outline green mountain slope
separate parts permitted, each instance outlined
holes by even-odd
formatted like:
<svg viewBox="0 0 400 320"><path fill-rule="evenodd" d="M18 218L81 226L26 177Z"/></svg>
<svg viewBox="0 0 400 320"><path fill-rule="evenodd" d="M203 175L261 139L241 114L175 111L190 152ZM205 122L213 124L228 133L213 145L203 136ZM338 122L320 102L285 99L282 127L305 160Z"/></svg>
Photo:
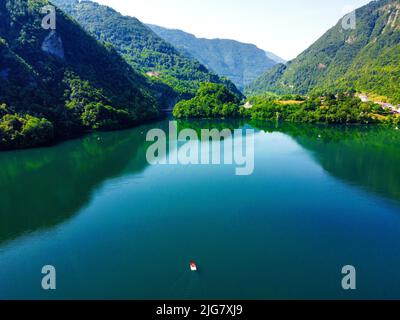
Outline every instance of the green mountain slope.
<svg viewBox="0 0 400 320"><path fill-rule="evenodd" d="M131 65L149 75L156 84L164 83L173 88L177 95L173 96L164 93L162 99L169 99L172 107L177 100L190 98L194 96L202 82L224 83L232 92L242 96L233 83L211 72L204 66L197 61L183 55L170 44L158 36L136 18L122 15L111 8L90 1L66 0L54 0L53 2L79 22L84 28L99 40L110 43Z"/></svg>
<svg viewBox="0 0 400 320"><path fill-rule="evenodd" d="M57 9L56 31L45 30L41 25L44 15L41 11L42 7L49 4L46 0L7 0L0 3L0 149L36 146L48 143L58 138L64 138L94 129L114 129L130 126L159 116L159 110L154 97L155 93L150 82L125 62L111 47L103 46L62 12Z"/></svg>
<svg viewBox="0 0 400 320"><path fill-rule="evenodd" d="M251 44L246 44L231 40L219 39L204 39L198 38L193 35L180 30L174 30L152 25L148 26L161 37L183 52L197 59L211 70L232 80L239 89L243 89L258 77L278 63L283 62L283 60L273 55L278 61L273 60L267 55L271 55Z"/></svg>
<svg viewBox="0 0 400 320"><path fill-rule="evenodd" d="M350 88L361 91L389 97L394 102L400 102L400 0L380 0L371 3L356 10L356 28L345 30L342 26L342 20L325 34L308 49L286 65L277 66L263 75L247 88L246 93L255 94L271 91L282 93L300 93L305 94L313 90L340 89L348 90Z"/></svg>

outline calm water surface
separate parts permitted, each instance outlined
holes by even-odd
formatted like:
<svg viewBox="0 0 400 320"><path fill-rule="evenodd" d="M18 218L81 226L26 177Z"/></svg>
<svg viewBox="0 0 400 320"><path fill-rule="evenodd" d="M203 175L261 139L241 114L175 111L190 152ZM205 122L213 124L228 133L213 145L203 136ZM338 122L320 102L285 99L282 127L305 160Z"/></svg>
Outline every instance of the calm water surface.
<svg viewBox="0 0 400 320"><path fill-rule="evenodd" d="M49 299L221 299L400 298L400 133L392 129L355 127L349 128L293 125L187 122L179 125L196 129L206 127L255 128L255 170L252 176L235 176L234 166L148 166L145 156L148 145L145 140L147 131L152 128L168 128L166 120L126 131L96 134L48 148L0 153L0 299ZM341 289L341 268L349 264L357 267L357 291L346 292ZM57 268L57 291L48 292L41 289L41 267L50 264ZM193 260L197 261L200 272L191 274L188 263Z"/></svg>

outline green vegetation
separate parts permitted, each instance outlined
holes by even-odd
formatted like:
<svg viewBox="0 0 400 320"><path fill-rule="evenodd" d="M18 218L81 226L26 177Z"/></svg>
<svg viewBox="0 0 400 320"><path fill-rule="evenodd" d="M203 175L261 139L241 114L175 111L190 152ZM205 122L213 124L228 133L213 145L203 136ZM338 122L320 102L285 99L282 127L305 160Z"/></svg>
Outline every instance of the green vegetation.
<svg viewBox="0 0 400 320"><path fill-rule="evenodd" d="M173 115L177 118L220 118L237 117L239 114L239 99L224 86L220 84L202 83L195 97L190 100L180 102L174 107Z"/></svg>
<svg viewBox="0 0 400 320"><path fill-rule="evenodd" d="M399 118L375 103L365 103L355 97L355 92L365 92L376 101L400 102L400 45L400 0L382 0L374 2L357 10L357 30L343 30L340 23L296 59L286 65L277 65L253 84L247 92L261 94L254 96L245 107L240 107L240 101L243 97L232 82L207 70L205 66L170 45L135 18L125 17L110 8L88 1L54 0L83 25L87 32L68 16L57 9L57 27L55 31L44 30L41 26L43 15L39 10L50 1L44 0L4 0L0 5L0 149L39 146L94 130L114 130L131 126L159 117L162 109L170 109L175 105L174 116L178 118L250 118L254 120L277 120L314 123L383 123L399 126ZM251 52L237 50L237 43L231 43L231 51L237 51L234 60L240 60L242 54L251 56ZM216 41L214 50L229 45Z"/></svg>
<svg viewBox="0 0 400 320"><path fill-rule="evenodd" d="M51 142L54 137L54 132L52 123L42 117L41 119L28 115L24 115L10 114L6 106L4 104L0 106L0 150L38 146Z"/></svg>
<svg viewBox="0 0 400 320"><path fill-rule="evenodd" d="M306 94L323 90L346 91L353 89L359 92L365 92L385 96L393 103L400 103L400 88L399 84L400 74L400 18L400 0L380 0L372 2L356 11L356 29L344 30L341 21L330 30L308 49L286 65L281 64L268 71L245 90L248 95L260 94L270 91L280 94L289 93L295 93Z"/></svg>
<svg viewBox="0 0 400 320"><path fill-rule="evenodd" d="M49 143L56 139L63 139L83 133L89 130L122 128L160 117L160 106L157 101L154 84L139 72L134 70L112 47L100 43L62 12L57 10L57 30L51 32L40 27L43 15L39 10L49 2L45 0L30 1L24 0L8 0L0 2L0 101L8 105L0 108L1 124L1 148L11 148L30 147Z"/></svg>
<svg viewBox="0 0 400 320"><path fill-rule="evenodd" d="M279 97L273 94L268 94L252 97L245 106L240 107L238 99L223 86L213 84L203 83L197 94L193 99L186 101L182 101L176 105L173 115L177 118L198 118L202 119L213 118L218 118L239 117L247 119L265 121L280 121L310 123L345 124L367 124L380 123L397 126L399 123L400 118L381 106L370 102L362 102L353 92L349 93L341 92L337 94L327 93L322 96L315 96L305 97L298 95L284 95Z"/></svg>
<svg viewBox="0 0 400 320"><path fill-rule="evenodd" d="M242 109L241 114L246 117L256 120L280 120L292 122L317 123L346 124L350 124L354 123L361 124L382 123L393 124L397 124L399 118L391 114L380 106L370 102L364 103L352 93L341 93L337 94L327 94L322 97L314 96L308 98L303 102L299 101L290 103L282 103L282 99L278 101L272 98L256 97L250 100L253 106L251 109Z"/></svg>
<svg viewBox="0 0 400 320"><path fill-rule="evenodd" d="M153 25L148 25L152 30L162 38L173 45L186 55L191 56L197 59L209 69L232 80L238 88L242 90L265 72L278 63L274 59L281 61L283 60L276 56L272 59L267 56L266 52L256 47L255 45L242 43L233 40L219 39L201 39L197 38L193 35L180 30L172 30Z"/></svg>
<svg viewBox="0 0 400 320"><path fill-rule="evenodd" d="M83 125L87 126L88 128L95 129L105 129L109 130L116 129L129 126L132 121L129 113L125 110L118 110L106 105L106 106L100 103L91 103L86 105L83 112L81 117Z"/></svg>
<svg viewBox="0 0 400 320"><path fill-rule="evenodd" d="M159 101L167 104L162 107L168 108L178 100L193 98L202 82L209 82L225 84L229 89L240 97L242 96L233 83L225 78L221 78L215 74L207 70L205 66L193 59L182 54L170 44L165 41L134 17L123 16L111 8L89 1L80 2L76 0L54 0L53 2L79 22L81 26L99 40L113 46L130 65L144 73L148 73L155 88L161 93ZM174 90L168 90L169 86ZM162 83L168 85L163 87Z"/></svg>

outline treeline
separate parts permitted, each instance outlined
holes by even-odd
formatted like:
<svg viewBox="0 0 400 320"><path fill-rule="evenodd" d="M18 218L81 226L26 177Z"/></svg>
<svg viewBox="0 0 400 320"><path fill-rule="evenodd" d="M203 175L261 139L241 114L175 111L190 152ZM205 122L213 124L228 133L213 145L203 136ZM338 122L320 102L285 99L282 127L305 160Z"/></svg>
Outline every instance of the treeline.
<svg viewBox="0 0 400 320"><path fill-rule="evenodd" d="M326 93L321 96L315 96L305 97L298 95L287 95L279 97L274 94L267 94L250 98L246 105L240 105L236 97L223 86L208 83L202 85L195 98L187 101L183 101L177 104L174 111L174 116L178 118L221 118L240 117L255 120L282 121L309 123L352 124L366 124L381 123L393 125L399 125L400 119L398 115L391 114L390 110L383 108L379 105L369 102L363 102L352 92Z"/></svg>
<svg viewBox="0 0 400 320"><path fill-rule="evenodd" d="M33 147L49 144L60 138L76 135L94 130L114 130L130 127L142 121L142 117L146 112L142 111L139 117L133 109L119 109L111 106L112 102L106 98L102 90L92 87L89 82L80 80L79 78L66 78L65 81L68 85L64 94L65 106L53 111L43 112L38 112L33 104L24 109L9 107L4 103L0 103L0 150Z"/></svg>
<svg viewBox="0 0 400 320"><path fill-rule="evenodd" d="M242 112L243 116L256 120L281 120L294 122L315 123L326 123L347 124L356 123L360 124L381 123L398 123L399 118L389 112L380 106L371 102L366 103L362 101L352 93L342 93L335 94L327 94L323 96L313 96L306 98L301 104L295 103L284 104L269 98L255 98L253 101L253 107Z"/></svg>

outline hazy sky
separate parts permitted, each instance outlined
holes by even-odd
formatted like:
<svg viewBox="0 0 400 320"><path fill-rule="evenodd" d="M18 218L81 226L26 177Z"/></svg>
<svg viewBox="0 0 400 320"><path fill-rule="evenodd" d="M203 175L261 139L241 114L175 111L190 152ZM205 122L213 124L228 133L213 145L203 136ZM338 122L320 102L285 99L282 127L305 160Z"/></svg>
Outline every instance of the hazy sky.
<svg viewBox="0 0 400 320"><path fill-rule="evenodd" d="M295 57L309 46L331 27L345 14L371 1L370 0L238 0L94 0L100 3L108 5L125 15L135 16L143 22L150 23L170 28L182 29L199 37L232 39L248 43L252 43L265 50L271 51L288 60Z"/></svg>

